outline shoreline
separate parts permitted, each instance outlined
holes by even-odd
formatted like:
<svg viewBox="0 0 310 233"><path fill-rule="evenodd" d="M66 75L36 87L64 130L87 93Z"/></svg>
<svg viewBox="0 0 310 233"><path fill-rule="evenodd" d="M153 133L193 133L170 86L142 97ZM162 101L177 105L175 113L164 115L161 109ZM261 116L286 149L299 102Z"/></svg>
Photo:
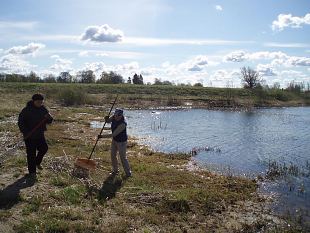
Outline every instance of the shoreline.
<svg viewBox="0 0 310 233"><path fill-rule="evenodd" d="M302 107L310 107L310 104L301 104L295 105L297 104L285 105L287 104L279 105L264 105L260 106L242 107L225 107L227 106L219 107L212 107L204 105L196 105L193 104L189 105L170 106L160 105L156 106L152 105L147 105L140 107L129 107L125 106L124 109L127 110L154 110L154 111L158 110L162 111L179 110L203 109L207 110L222 111L236 111L245 112L257 109L279 108L292 108L297 107L295 108ZM99 105L84 105L87 107L93 107L97 109L99 109L103 107Z"/></svg>

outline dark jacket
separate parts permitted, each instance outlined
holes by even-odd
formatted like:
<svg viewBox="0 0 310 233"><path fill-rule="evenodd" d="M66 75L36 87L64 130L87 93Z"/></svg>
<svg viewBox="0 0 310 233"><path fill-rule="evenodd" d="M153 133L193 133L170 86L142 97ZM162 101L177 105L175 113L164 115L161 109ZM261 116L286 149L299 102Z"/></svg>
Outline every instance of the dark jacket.
<svg viewBox="0 0 310 233"><path fill-rule="evenodd" d="M53 119L50 115L46 117L49 113L45 106L42 106L38 108L34 106L33 101L29 101L24 109L23 109L19 115L18 121L18 125L20 130L27 139L36 139L44 137L44 131L46 131L47 130L46 125L52 123ZM39 125L40 123L40 127L38 127L33 133L32 131L35 127Z"/></svg>
<svg viewBox="0 0 310 233"><path fill-rule="evenodd" d="M117 142L123 142L127 141L128 137L127 135L127 131L126 128L122 131L118 134L119 135L113 137L113 139ZM125 124L127 127L127 124L124 119L124 117L121 119L123 120L117 121L113 119L111 124L111 128L112 132L113 133L120 124Z"/></svg>

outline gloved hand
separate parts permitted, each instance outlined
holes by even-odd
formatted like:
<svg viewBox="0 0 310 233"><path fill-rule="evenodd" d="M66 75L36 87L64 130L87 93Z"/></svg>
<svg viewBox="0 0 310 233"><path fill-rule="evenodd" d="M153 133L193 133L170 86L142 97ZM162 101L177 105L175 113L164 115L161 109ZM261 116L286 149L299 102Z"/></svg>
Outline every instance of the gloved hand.
<svg viewBox="0 0 310 233"><path fill-rule="evenodd" d="M105 116L104 119L106 123L109 119L109 116Z"/></svg>
<svg viewBox="0 0 310 233"><path fill-rule="evenodd" d="M48 120L52 120L53 119L50 113L48 113L43 116Z"/></svg>

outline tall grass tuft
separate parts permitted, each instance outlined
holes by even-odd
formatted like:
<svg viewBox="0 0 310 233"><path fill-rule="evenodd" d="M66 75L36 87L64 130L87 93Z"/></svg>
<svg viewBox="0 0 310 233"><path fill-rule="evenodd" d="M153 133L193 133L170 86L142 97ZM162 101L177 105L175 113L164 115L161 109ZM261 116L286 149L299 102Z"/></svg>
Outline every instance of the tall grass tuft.
<svg viewBox="0 0 310 233"><path fill-rule="evenodd" d="M68 87L63 89L58 93L58 99L63 105L68 106L77 106L86 104L89 100L89 98L86 92L83 90L76 88L72 87Z"/></svg>

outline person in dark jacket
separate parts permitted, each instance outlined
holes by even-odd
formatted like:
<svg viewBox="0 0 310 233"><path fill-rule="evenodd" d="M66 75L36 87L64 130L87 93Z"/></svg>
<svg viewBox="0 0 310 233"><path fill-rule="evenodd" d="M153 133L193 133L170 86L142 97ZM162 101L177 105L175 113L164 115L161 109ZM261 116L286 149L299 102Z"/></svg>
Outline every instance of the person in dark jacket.
<svg viewBox="0 0 310 233"><path fill-rule="evenodd" d="M127 177L131 177L132 175L129 163L126 155L127 145L127 139L128 139L126 127L127 125L124 118L122 109L116 109L114 115L110 118L106 116L105 118L105 122L110 123L111 123L111 126L112 134L108 134L98 135L98 138L108 138L112 137L111 149L111 153L112 169L111 175L116 175L119 173L117 156L117 152L118 150L119 154L123 167L124 170Z"/></svg>
<svg viewBox="0 0 310 233"><path fill-rule="evenodd" d="M18 125L20 130L23 135L26 147L27 158L28 170L30 176L35 177L36 175L36 168L42 170L41 163L45 154L46 154L48 150L48 146L45 139L44 133L47 129L45 124L52 124L53 119L46 107L43 105L44 99L42 94L33 94L32 98L22 110L19 115L18 120Z"/></svg>

